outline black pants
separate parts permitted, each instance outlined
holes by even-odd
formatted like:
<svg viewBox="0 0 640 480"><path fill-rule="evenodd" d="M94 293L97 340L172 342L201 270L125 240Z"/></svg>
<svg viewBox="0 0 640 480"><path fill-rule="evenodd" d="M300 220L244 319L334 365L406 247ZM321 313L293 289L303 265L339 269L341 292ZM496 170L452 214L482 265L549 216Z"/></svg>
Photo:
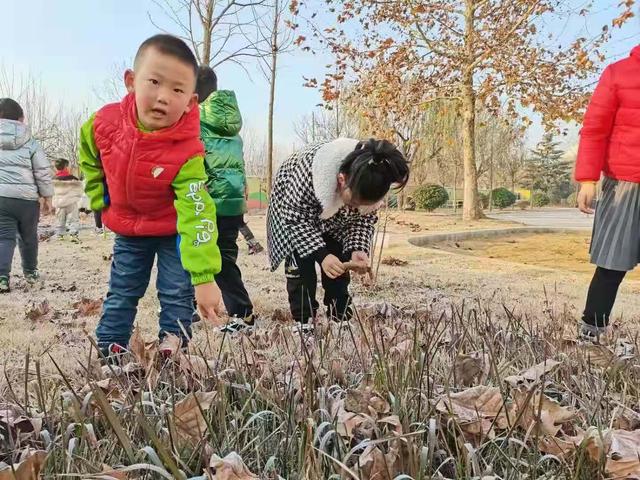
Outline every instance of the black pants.
<svg viewBox="0 0 640 480"><path fill-rule="evenodd" d="M609 322L611 312L617 295L618 289L627 272L606 269L601 267L597 267L591 282L588 293L585 309L583 315L583 321L590 325L598 327L606 327Z"/></svg>
<svg viewBox="0 0 640 480"><path fill-rule="evenodd" d="M285 262L285 272L287 280L287 287L290 309L294 320L306 323L316 315L319 305L316 299L317 280L316 261L313 257L300 258L298 254L294 252ZM335 279L331 279L321 270L321 280L325 293L323 302L327 309L327 317L337 320L349 320L352 316L352 300L349 294L348 287L351 279L348 272ZM329 252L344 261L348 260L344 254L342 244L330 237L324 236Z"/></svg>
<svg viewBox="0 0 640 480"><path fill-rule="evenodd" d="M102 217L102 212L101 210L99 211L94 211L93 213L94 217L95 227L99 229L103 228Z"/></svg>
<svg viewBox="0 0 640 480"><path fill-rule="evenodd" d="M24 272L29 272L37 270L38 245L38 233L37 229L40 209L39 202L4 197L0 197L0 276L6 276L10 274L17 236L19 236L18 243Z"/></svg>
<svg viewBox="0 0 640 480"><path fill-rule="evenodd" d="M238 252L237 240L240 227L244 224L243 216L217 216L218 235L218 239L217 243L220 250L222 261L222 267L221 272L214 278L221 291L225 307L229 316L235 316L242 318L249 316L253 313L253 306L242 280L241 272L237 264Z"/></svg>

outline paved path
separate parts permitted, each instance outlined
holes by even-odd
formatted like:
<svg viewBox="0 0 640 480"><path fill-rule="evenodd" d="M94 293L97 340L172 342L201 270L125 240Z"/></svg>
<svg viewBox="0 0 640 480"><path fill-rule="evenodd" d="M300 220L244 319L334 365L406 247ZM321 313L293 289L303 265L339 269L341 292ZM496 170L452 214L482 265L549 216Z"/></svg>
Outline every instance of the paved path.
<svg viewBox="0 0 640 480"><path fill-rule="evenodd" d="M529 226L559 228L578 228L591 229L593 222L593 215L587 215L580 212L576 209L560 208L555 208L551 209L529 210L510 210L493 212L487 216L499 220L506 220L521 223Z"/></svg>

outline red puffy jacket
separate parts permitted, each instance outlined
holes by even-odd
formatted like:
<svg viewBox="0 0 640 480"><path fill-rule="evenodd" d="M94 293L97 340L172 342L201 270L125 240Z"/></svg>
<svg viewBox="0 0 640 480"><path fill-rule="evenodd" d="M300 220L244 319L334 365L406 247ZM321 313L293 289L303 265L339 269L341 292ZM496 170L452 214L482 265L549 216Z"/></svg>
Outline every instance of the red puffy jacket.
<svg viewBox="0 0 640 480"><path fill-rule="evenodd" d="M640 46L636 46L629 57L608 66L603 73L586 112L581 133L575 173L576 181L599 181L602 172L609 177L621 180L640 183Z"/></svg>
<svg viewBox="0 0 640 480"><path fill-rule="evenodd" d="M187 160L199 155L204 155L204 147L200 140L199 108L194 108L171 127L153 132L143 132L139 129L134 94L129 94L121 102L107 105L97 112L93 126L94 134L107 184L109 206L103 210L103 222L113 231L124 236L161 236L177 234L177 215L174 205L175 195L171 184Z"/></svg>

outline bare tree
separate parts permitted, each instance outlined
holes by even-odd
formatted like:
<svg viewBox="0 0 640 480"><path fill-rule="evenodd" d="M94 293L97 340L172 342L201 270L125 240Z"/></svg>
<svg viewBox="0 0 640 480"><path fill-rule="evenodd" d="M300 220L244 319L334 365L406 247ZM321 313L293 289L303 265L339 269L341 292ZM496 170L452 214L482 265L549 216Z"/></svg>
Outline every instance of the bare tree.
<svg viewBox="0 0 640 480"><path fill-rule="evenodd" d="M313 111L309 114L303 116L293 123L293 127L296 135L303 144L307 144L324 141L332 140L336 138L343 137L360 138L362 135L361 130L350 114L346 114L346 106L339 109L329 110L325 108L320 108ZM341 111L343 115L338 115Z"/></svg>
<svg viewBox="0 0 640 480"><path fill-rule="evenodd" d="M61 157L69 159L73 166L77 164L78 132L82 123L88 116L86 109L78 108L71 108L61 102L55 103L50 101L48 93L38 78L31 73L19 74L12 70L0 67L0 97L10 97L17 101L25 112L25 121L29 124L33 137L39 141L44 151L50 158Z"/></svg>
<svg viewBox="0 0 640 480"><path fill-rule="evenodd" d="M114 62L110 67L108 76L105 79L101 84L93 88L93 93L100 102L105 104L120 101L126 94L126 90L123 79L124 73L133 62L132 61L128 62L123 61L121 62Z"/></svg>
<svg viewBox="0 0 640 480"><path fill-rule="evenodd" d="M264 12L259 8L266 4L267 0L153 0L164 15L178 30L178 35L192 46L199 63L211 66L213 69L226 62L232 62L246 69L244 62L261 56L256 44L258 21ZM152 24L162 31L166 31L149 13L149 18Z"/></svg>
<svg viewBox="0 0 640 480"><path fill-rule="evenodd" d="M261 17L254 13L257 24L257 36L254 44L259 61L258 65L264 77L269 83L269 94L267 140L267 192L270 193L272 184L274 164L274 134L273 130L278 64L280 56L290 51L293 46L293 32L285 23L290 4L290 0L271 0L267 5L268 10L267 14Z"/></svg>

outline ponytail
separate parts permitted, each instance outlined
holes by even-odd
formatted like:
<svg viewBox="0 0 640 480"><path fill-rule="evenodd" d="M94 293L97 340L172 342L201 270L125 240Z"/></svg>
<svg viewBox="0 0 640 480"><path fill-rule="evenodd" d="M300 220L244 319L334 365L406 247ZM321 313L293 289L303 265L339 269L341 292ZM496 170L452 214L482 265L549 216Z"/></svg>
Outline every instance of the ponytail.
<svg viewBox="0 0 640 480"><path fill-rule="evenodd" d="M387 193L392 185L396 185L400 189L405 187L409 178L409 167L408 163L400 151L391 143L386 140L369 139L368 141L359 142L354 150L343 161L339 171L346 175L346 185L351 191L354 199L362 202L373 203L382 199Z"/></svg>

